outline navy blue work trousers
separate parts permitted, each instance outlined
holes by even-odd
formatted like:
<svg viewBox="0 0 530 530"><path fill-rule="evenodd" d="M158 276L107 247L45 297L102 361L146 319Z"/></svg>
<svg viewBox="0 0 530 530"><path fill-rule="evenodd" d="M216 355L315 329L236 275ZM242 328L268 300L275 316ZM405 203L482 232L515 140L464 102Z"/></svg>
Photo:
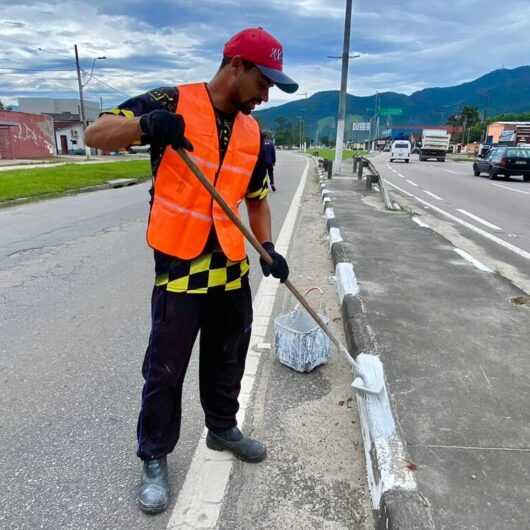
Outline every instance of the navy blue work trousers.
<svg viewBox="0 0 530 530"><path fill-rule="evenodd" d="M143 460L160 458L171 452L177 443L180 433L182 386L196 337L200 329L199 383L201 403L204 411L206 427L215 432L221 432L236 426L236 414L239 408L238 398L251 334L252 314L252 300L247 278L241 289L226 292L221 288L214 289L207 294L172 293L165 290L165 286L155 287L152 294L152 327L142 370L144 381L141 409L137 425L138 455Z"/></svg>

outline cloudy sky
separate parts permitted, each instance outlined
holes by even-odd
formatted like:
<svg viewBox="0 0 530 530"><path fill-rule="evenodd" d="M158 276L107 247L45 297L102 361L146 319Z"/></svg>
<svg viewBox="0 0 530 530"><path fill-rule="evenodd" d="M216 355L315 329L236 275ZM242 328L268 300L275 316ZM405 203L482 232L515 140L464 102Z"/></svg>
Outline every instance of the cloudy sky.
<svg viewBox="0 0 530 530"><path fill-rule="evenodd" d="M85 76L87 99L98 101L101 96L106 107L153 87L210 79L219 64L222 47L231 35L245 27L261 25L281 40L285 47L284 70L299 82L301 94L337 89L340 83L340 61L326 56L342 54L345 0L164 0L56 1L0 0L0 101L15 105L19 96L77 97L77 87L73 45L77 43ZM530 33L530 0L446 0L438 2L422 0L353 0L351 51L362 55L350 63L348 91L359 96L389 90L405 93L432 86L448 86L471 80L491 70L503 67L510 68L530 63L528 40ZM274 88L269 104L277 104L303 96L285 94ZM93 59L101 56L107 59L96 61L93 76L89 79Z"/></svg>

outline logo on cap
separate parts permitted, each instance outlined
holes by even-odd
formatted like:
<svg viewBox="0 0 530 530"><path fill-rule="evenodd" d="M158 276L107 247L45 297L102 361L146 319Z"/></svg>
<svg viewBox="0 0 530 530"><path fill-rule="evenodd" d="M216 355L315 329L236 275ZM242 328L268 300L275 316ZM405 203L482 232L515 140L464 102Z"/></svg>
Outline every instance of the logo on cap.
<svg viewBox="0 0 530 530"><path fill-rule="evenodd" d="M273 60L278 62L282 62L283 56L283 52L282 48L272 48L270 56Z"/></svg>

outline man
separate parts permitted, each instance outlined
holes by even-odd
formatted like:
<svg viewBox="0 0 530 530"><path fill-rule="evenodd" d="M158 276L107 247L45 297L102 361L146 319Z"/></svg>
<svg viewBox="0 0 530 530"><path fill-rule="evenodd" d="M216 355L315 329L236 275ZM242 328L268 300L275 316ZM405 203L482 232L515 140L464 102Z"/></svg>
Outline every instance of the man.
<svg viewBox="0 0 530 530"><path fill-rule="evenodd" d="M182 385L194 342L200 329L200 394L208 432L206 443L210 449L231 451L236 457L248 462L260 462L267 456L264 444L243 435L237 427L238 398L251 331L252 305L248 276L249 266L243 237L184 163L175 149L186 148L199 167L235 212L245 198L252 232L272 257L272 266L261 261L263 272L285 281L289 271L285 259L275 251L272 241L270 212L267 200L267 179L259 127L250 115L255 106L267 100L270 87L274 85L287 92L295 92L299 86L282 72L282 44L261 28L249 28L235 35L225 45L221 67L210 82L158 89L125 102L110 114L104 114L86 130L86 144L106 150L115 150L137 143L150 143L154 182L146 240L154 250L156 278L152 296L152 327L142 371L145 380L138 423L138 455L144 462L138 498L141 510L151 514L163 511L168 506L169 494L166 456L175 448L180 432Z"/></svg>
<svg viewBox="0 0 530 530"><path fill-rule="evenodd" d="M276 190L274 182L274 166L276 162L276 157L274 144L272 140L271 135L268 133L264 135L263 154L264 161L266 165L269 178L270 187L274 193Z"/></svg>

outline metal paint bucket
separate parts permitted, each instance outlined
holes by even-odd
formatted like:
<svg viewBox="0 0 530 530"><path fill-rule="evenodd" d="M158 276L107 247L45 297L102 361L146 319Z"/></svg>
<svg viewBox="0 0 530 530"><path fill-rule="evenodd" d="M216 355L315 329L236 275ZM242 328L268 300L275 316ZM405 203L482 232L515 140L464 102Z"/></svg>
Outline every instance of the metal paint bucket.
<svg viewBox="0 0 530 530"><path fill-rule="evenodd" d="M310 372L316 367L327 362L330 354L331 341L308 313L298 303L292 312L279 316L274 320L275 350L277 358L281 363L298 372ZM320 307L318 313L321 319L328 325L329 319ZM316 290L323 294L322 290L316 286L306 291L305 295Z"/></svg>

